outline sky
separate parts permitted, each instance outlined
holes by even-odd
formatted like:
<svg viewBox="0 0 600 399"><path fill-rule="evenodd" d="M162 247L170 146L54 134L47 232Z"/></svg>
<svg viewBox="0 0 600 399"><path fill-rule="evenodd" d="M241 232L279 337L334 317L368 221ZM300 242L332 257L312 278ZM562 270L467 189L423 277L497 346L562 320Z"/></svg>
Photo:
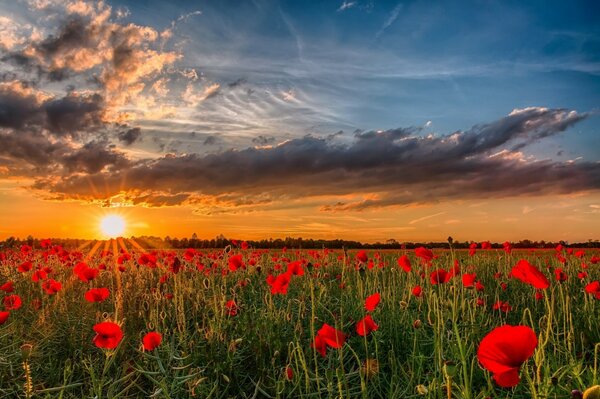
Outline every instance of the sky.
<svg viewBox="0 0 600 399"><path fill-rule="evenodd" d="M0 2L0 239L13 236L97 238L101 219L114 213L126 219L126 235L212 238L221 233L230 238L252 239L285 237L340 238L370 242L394 239L401 241L444 240L450 235L461 241L536 239L578 241L600 238L600 6L594 1L309 1L143 1L18 0Z"/></svg>

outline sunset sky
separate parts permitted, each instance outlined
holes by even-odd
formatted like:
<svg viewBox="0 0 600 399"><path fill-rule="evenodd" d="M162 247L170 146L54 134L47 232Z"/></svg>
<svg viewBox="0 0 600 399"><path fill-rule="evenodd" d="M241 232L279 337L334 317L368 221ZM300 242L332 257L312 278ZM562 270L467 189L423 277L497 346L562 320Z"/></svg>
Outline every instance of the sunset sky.
<svg viewBox="0 0 600 399"><path fill-rule="evenodd" d="M354 239L369 242L393 238L400 241L443 240L450 235L461 241L538 239L580 241L600 238L600 3L593 1L464 1L435 3L428 1L133 1L17 0L0 2L0 240L10 236L94 238L99 236L99 222L106 214L121 214L127 222L125 234L211 238L221 233L230 238L252 239L293 236Z"/></svg>

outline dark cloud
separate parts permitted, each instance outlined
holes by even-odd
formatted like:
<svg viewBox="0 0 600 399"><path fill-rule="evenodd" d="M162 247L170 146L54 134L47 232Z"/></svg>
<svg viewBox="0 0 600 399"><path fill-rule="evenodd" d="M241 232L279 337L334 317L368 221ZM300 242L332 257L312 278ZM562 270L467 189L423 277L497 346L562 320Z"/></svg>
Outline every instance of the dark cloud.
<svg viewBox="0 0 600 399"><path fill-rule="evenodd" d="M73 135L81 132L94 130L105 125L102 118L104 111L103 99L99 94L83 95L78 95L70 94L62 98L48 101L42 106L46 113L47 125L48 130L57 135Z"/></svg>
<svg viewBox="0 0 600 399"><path fill-rule="evenodd" d="M119 133L118 135L118 139L122 142L123 142L128 146L141 139L142 130L138 127L135 127Z"/></svg>
<svg viewBox="0 0 600 399"><path fill-rule="evenodd" d="M31 129L36 130L45 129L51 134L57 136L69 136L74 137L84 132L90 132L100 127L104 126L103 117L104 112L103 99L99 94L83 94L69 93L65 96L60 98L52 98L22 82L14 81L0 84L0 126L17 130Z"/></svg>
<svg viewBox="0 0 600 399"><path fill-rule="evenodd" d="M208 146L212 145L216 145L220 143L221 139L216 135L206 135L208 136L204 139L203 144Z"/></svg>
<svg viewBox="0 0 600 399"><path fill-rule="evenodd" d="M189 193L217 196L227 193L239 195L269 195L274 198L300 198L312 196L378 193L374 198L356 203L337 203L323 210L345 210L435 201L449 198L492 197L562 193L600 189L600 164L588 162L567 163L527 160L506 147L559 133L587 116L561 109L532 108L514 112L498 121L442 136L419 136L419 128L397 129L382 131L357 132L353 143L344 146L326 139L308 136L270 147L233 150L201 156L197 154L170 155L154 160L143 160L122 169L82 177L77 175L62 179L50 188L53 192L82 197L89 193L89 184L105 187L107 196L116 195L122 191L137 192L166 192L170 195Z"/></svg>
<svg viewBox="0 0 600 399"><path fill-rule="evenodd" d="M60 161L61 165L70 173L81 173L94 174L99 172L109 166L115 169L120 169L127 168L130 164L123 154L115 150L109 146L108 142L104 141L92 141L87 143L80 148L63 155Z"/></svg>
<svg viewBox="0 0 600 399"><path fill-rule="evenodd" d="M260 135L252 139L252 143L262 146L274 143L275 142L275 138L271 136L268 136Z"/></svg>

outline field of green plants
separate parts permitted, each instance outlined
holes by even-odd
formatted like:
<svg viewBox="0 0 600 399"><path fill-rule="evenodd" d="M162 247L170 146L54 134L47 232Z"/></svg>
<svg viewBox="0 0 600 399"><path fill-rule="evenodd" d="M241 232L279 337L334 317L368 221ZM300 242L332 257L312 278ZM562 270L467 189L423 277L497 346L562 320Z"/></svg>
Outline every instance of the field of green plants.
<svg viewBox="0 0 600 399"><path fill-rule="evenodd" d="M547 250L511 250L508 242L504 250L475 248L465 251L416 249L398 251L254 250L243 243L221 250L143 250L134 246L107 244L104 251L67 250L45 241L40 248L22 247L1 251L0 255L0 398L296 398L564 398L600 395L598 369L600 361L600 261L598 250L562 248Z"/></svg>

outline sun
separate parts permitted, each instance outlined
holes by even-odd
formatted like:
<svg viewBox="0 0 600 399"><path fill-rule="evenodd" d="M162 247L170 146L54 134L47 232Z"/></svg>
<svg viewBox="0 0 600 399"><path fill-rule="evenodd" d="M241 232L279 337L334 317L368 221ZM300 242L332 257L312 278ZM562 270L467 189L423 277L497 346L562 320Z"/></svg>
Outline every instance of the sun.
<svg viewBox="0 0 600 399"><path fill-rule="evenodd" d="M100 224L100 228L104 235L110 238L114 238L122 235L125 229L125 221L121 216L112 214L114 215L107 215L102 219Z"/></svg>

